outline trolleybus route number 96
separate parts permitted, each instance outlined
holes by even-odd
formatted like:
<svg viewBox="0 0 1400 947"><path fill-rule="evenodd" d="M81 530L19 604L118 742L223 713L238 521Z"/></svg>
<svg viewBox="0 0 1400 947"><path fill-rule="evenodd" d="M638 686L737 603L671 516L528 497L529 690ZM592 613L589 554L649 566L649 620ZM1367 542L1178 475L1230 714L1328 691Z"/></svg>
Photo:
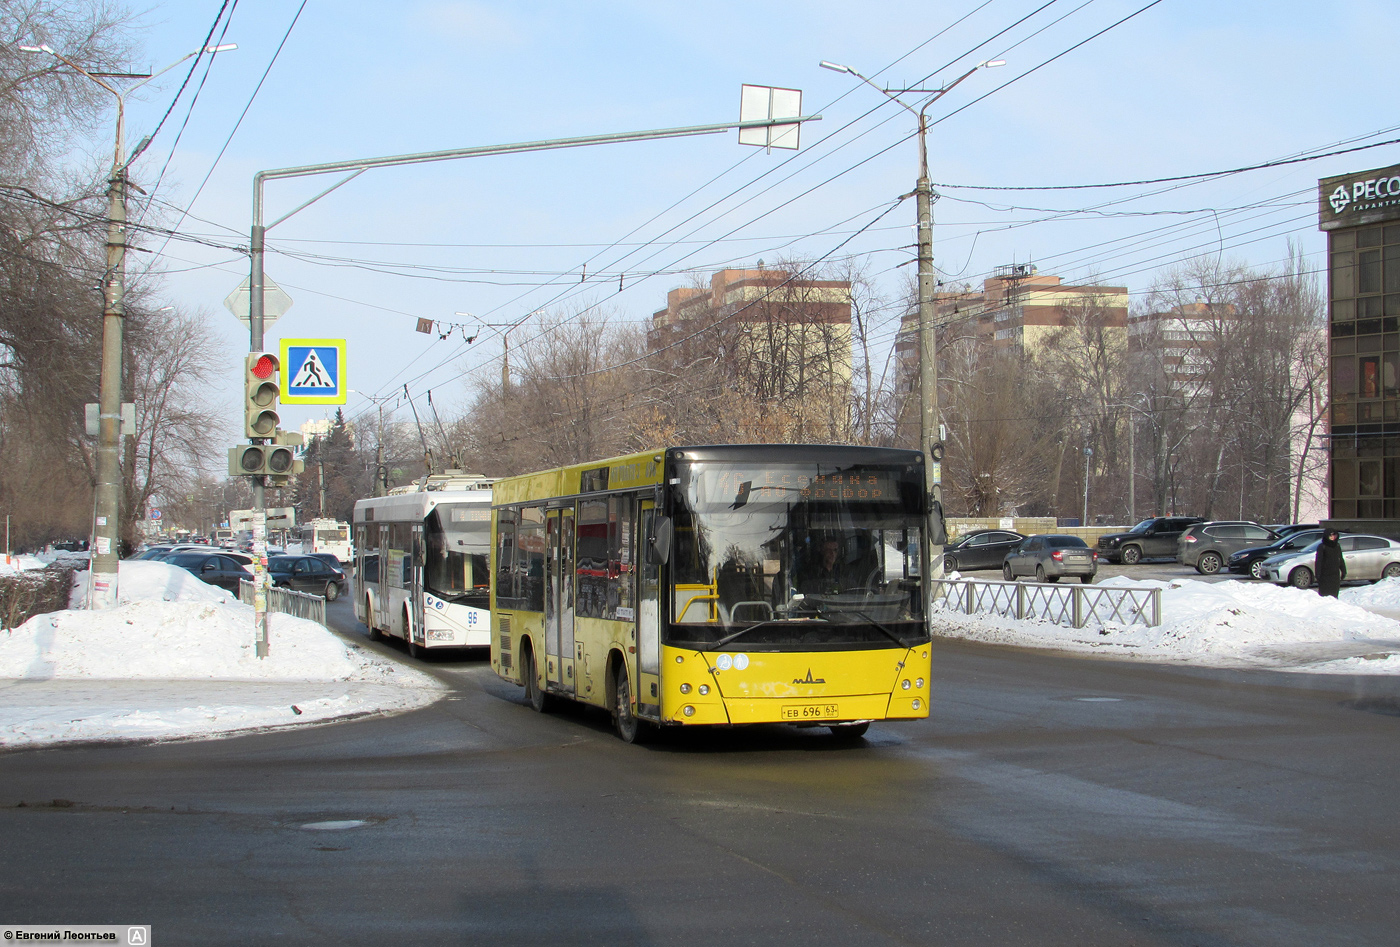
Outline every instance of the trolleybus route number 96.
<svg viewBox="0 0 1400 947"><path fill-rule="evenodd" d="M839 717L839 704L813 704L811 705L783 705L781 712L782 718L786 720L817 719L835 719Z"/></svg>

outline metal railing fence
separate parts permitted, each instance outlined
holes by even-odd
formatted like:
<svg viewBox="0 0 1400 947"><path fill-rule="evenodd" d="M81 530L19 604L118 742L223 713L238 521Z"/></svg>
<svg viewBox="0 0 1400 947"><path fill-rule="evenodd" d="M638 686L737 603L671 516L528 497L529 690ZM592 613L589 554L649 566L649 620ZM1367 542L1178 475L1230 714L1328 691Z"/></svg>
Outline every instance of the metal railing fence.
<svg viewBox="0 0 1400 947"><path fill-rule="evenodd" d="M933 580L932 596L935 608L972 614L986 613L1019 619L1039 619L1080 628L1090 623L1118 622L1125 625L1140 624L1153 628L1161 624L1161 588L1090 585L960 579Z"/></svg>
<svg viewBox="0 0 1400 947"><path fill-rule="evenodd" d="M314 621L324 626L326 622L326 601L324 597L271 586L268 591L267 602L268 610ZM249 580L239 580L239 599L243 604L254 605L253 583Z"/></svg>

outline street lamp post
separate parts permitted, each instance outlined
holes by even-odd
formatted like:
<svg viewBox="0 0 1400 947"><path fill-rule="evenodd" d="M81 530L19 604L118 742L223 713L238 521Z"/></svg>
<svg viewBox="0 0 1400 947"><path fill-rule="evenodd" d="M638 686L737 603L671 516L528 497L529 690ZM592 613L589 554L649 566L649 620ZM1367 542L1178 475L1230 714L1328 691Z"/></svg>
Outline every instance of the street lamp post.
<svg viewBox="0 0 1400 947"><path fill-rule="evenodd" d="M931 90L917 89L890 90L881 88L851 67L826 61L818 64L823 68L852 75L914 115L918 122L919 158L919 174L915 189L918 239L920 445L925 457L926 492L931 502L936 501L941 505L941 472L934 469L935 462L941 461L942 453L937 444L940 439L934 296L935 279L932 250L931 184L929 179L926 140L928 107L980 69L1005 65L1003 59L980 62L944 88ZM942 545L932 545L933 535L930 531L930 575L936 578L942 575ZM900 93L931 93L929 97L917 111L899 98Z"/></svg>
<svg viewBox="0 0 1400 947"><path fill-rule="evenodd" d="M127 239L126 212L126 186L129 167L150 142L149 136L141 141L129 156L125 155L124 132L124 98L143 85L203 51L213 53L237 48L234 44L203 48L191 53L153 74L93 74L47 45L20 46L20 51L49 54L115 96L117 103L115 143L108 187L107 263L102 283L104 298L102 345L99 391L99 423L93 535L91 558L90 608L101 609L117 605L121 531L121 410L124 312L125 252ZM103 79L133 78L142 80L121 92Z"/></svg>

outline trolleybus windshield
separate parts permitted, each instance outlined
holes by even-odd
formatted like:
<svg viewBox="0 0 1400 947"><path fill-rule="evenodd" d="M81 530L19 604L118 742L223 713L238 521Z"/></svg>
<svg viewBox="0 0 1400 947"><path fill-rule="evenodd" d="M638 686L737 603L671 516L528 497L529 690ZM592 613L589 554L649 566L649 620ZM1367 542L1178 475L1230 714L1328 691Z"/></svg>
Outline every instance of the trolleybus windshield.
<svg viewBox="0 0 1400 947"><path fill-rule="evenodd" d="M484 504L444 503L436 506L427 516L425 522L425 541L427 549L425 568L425 585L428 592L450 603L470 605L481 608L489 607L489 593L490 507Z"/></svg>
<svg viewBox="0 0 1400 947"><path fill-rule="evenodd" d="M747 464L696 462L679 466L671 563L673 606L667 637L673 643L759 649L803 647L894 647L925 639L919 559L923 515L922 472L915 467L824 464Z"/></svg>

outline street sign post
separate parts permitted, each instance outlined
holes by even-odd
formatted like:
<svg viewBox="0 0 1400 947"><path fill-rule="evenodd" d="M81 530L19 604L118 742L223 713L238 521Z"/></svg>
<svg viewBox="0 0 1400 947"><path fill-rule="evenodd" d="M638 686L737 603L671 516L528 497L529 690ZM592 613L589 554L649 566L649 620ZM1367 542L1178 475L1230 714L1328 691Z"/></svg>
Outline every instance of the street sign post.
<svg viewBox="0 0 1400 947"><path fill-rule="evenodd" d="M294 304L290 297L269 278L264 277L264 328L269 327ZM224 306L246 326L250 326L251 293L250 288L251 278L246 276L224 301Z"/></svg>

